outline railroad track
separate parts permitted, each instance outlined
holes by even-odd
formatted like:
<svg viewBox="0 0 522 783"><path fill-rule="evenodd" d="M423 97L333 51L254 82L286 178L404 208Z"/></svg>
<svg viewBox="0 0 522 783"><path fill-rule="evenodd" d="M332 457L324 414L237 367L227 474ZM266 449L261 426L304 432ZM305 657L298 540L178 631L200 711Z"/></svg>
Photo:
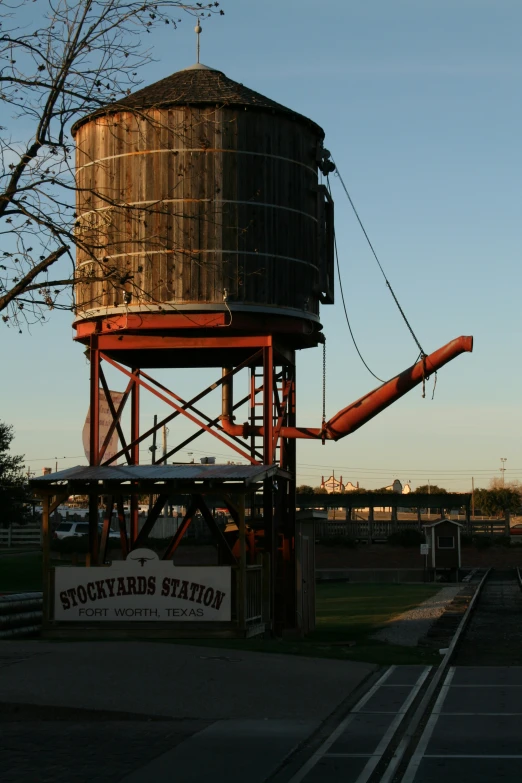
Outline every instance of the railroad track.
<svg viewBox="0 0 522 783"><path fill-rule="evenodd" d="M459 728L479 718L498 722L519 720L522 715L522 576L517 568L508 572L478 568L424 640L424 644L440 650L443 656L437 667L390 667L328 733L295 767L285 783L347 782L354 783L413 783L440 778L441 770L424 775L426 760L436 765L451 756L450 765L454 762L484 764L483 758L493 760L495 755L470 755L469 750L433 749L434 729L440 733L441 724L448 727L446 746L451 745ZM522 744L516 737L515 754L498 756L516 766L516 776L506 780L522 780ZM482 705L470 711L468 705L470 696ZM512 699L516 712L509 713L503 703ZM498 703L504 712L493 712L492 702ZM449 777L459 780L474 776L467 769L465 776ZM477 672L487 672L486 681L477 679ZM501 670L499 683L492 674ZM502 738L495 747L502 746Z"/></svg>
<svg viewBox="0 0 522 783"><path fill-rule="evenodd" d="M400 732L397 732L368 783L413 783L422 755L416 750L421 743L426 746L441 705L452 678L455 666L481 666L486 665L513 666L522 664L522 575L517 567L508 571L498 571L491 569L477 571L474 579L476 586L452 636L441 663L427 680ZM465 590L462 594L467 597L471 591ZM444 626L444 614L440 626Z"/></svg>

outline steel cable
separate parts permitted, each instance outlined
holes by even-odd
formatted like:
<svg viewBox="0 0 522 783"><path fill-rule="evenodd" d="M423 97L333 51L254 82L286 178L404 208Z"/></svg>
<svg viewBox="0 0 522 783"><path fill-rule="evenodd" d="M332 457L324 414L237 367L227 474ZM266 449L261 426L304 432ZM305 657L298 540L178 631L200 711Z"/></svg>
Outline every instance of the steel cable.
<svg viewBox="0 0 522 783"><path fill-rule="evenodd" d="M341 184L363 233L374 257L382 274L386 284L415 342L420 352L423 357L427 355L423 349L404 312L386 275L360 217L353 201L345 184L341 174L332 157L332 163L336 166L335 173ZM330 190L329 181L327 176L328 186Z"/></svg>

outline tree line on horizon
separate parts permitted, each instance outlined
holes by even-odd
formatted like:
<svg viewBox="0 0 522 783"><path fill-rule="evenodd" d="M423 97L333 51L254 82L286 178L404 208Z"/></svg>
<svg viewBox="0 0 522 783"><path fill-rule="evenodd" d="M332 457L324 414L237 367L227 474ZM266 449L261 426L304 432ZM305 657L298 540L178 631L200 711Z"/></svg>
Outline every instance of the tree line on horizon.
<svg viewBox="0 0 522 783"><path fill-rule="evenodd" d="M522 486L518 481L503 485L500 479L492 479L489 488L478 488L473 491L473 498L475 515L486 516L498 516L507 512L515 514L522 513ZM448 494L448 490L437 485L429 485L425 484L417 487L411 494ZM297 494L310 496L329 494L325 488L306 485L299 485L296 489ZM360 487L354 490L343 491L335 494L394 494L393 491L384 487L379 489L365 489Z"/></svg>

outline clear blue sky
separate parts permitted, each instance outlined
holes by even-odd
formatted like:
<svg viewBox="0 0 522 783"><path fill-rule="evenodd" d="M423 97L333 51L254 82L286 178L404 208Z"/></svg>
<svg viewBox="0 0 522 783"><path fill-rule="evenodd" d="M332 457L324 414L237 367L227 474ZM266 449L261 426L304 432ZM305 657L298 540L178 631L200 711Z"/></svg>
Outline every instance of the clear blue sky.
<svg viewBox="0 0 522 783"><path fill-rule="evenodd" d="M499 476L500 457L507 458L506 480L522 480L522 373L520 368L521 144L522 5L516 0L368 0L365 4L351 0L224 0L225 17L203 23L201 62L223 70L228 76L316 120L326 131L326 141L348 186L388 276L426 351L432 351L462 333L475 335L475 353L461 356L439 373L434 402L416 389L354 434L335 444L298 443L299 482L315 484L333 469L345 479L372 489L398 478L416 485L427 481L463 491ZM84 462L80 437L88 403L88 367L80 347L72 343L71 316L57 312L50 323L23 334L1 327L0 418L16 426L15 448L37 472L58 457L61 468ZM336 222L346 299L354 331L366 360L380 377L389 377L413 363L418 352L387 290L335 177ZM338 296L336 305L321 310L327 341L327 417L377 385L355 354ZM167 28L151 37L157 61L142 73L147 84L195 62L194 21L186 18L174 34ZM298 425L321 425L321 352L317 349L298 355ZM213 380L213 371L176 379L162 374L183 396ZM220 460L235 457L216 441L202 438L194 446L194 457L215 453ZM144 424L162 410L151 401L144 405ZM185 424L168 438L193 431ZM220 408L217 397L209 412Z"/></svg>

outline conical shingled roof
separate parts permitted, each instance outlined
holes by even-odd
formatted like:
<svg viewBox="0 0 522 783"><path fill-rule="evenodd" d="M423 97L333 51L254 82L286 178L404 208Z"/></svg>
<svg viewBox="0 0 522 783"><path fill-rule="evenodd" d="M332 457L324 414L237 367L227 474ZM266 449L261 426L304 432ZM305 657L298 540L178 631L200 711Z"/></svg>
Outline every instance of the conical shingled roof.
<svg viewBox="0 0 522 783"><path fill-rule="evenodd" d="M220 71L199 64L180 71L137 91L117 102L79 120L73 127L73 133L82 124L99 115L130 109L139 110L180 105L210 105L248 107L253 109L266 110L292 117L314 127L323 138L325 133L318 125L308 118L229 78Z"/></svg>

